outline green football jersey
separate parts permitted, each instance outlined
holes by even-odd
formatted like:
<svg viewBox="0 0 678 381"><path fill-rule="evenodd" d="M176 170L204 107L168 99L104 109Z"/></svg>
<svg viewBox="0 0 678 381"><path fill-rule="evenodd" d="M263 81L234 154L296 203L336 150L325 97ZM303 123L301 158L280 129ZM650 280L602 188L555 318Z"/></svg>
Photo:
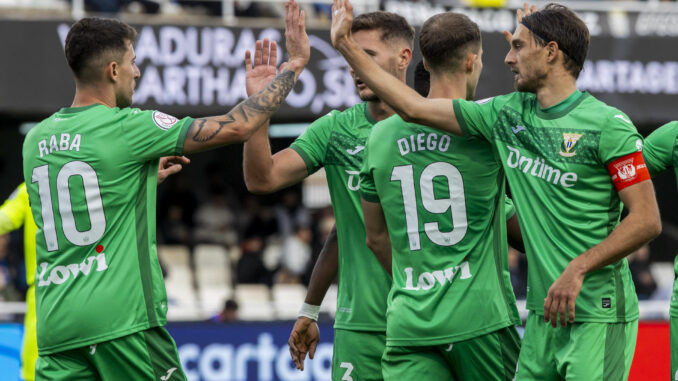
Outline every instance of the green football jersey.
<svg viewBox="0 0 678 381"><path fill-rule="evenodd" d="M674 121L666 124L657 129L645 139L645 145L643 154L648 170L653 177L658 174L672 167L674 169L678 187L678 122ZM671 301L670 315L674 317L678 317L678 282L674 282L674 286ZM678 280L678 255L674 261L674 271Z"/></svg>
<svg viewBox="0 0 678 381"><path fill-rule="evenodd" d="M619 223L622 204L606 166L616 159L642 150L642 139L627 116L618 110L599 101L589 94L577 91L558 105L543 110L539 107L535 94L517 92L476 102L457 100L453 102L455 114L465 135L484 138L495 146L506 172L524 238L528 261L528 283L527 308L543 315L543 303L549 288L573 258L604 240ZM581 292L577 298L575 314L576 322L625 322L638 318L638 303L626 258L586 275Z"/></svg>
<svg viewBox="0 0 678 381"><path fill-rule="evenodd" d="M508 272L506 226L506 206L509 202L504 193L505 174L492 146L483 140L462 138L420 125L407 123L397 115L376 124L367 142L366 155L361 173L361 195L367 201L380 203L383 209L392 247L393 285L388 298L387 323L387 345L404 346L433 345L461 341L482 335L520 322Z"/></svg>
<svg viewBox="0 0 678 381"><path fill-rule="evenodd" d="M182 154L184 138L193 119L178 120L161 112L111 108L101 105L62 109L43 121L29 132L23 144L23 168L33 215L38 229L36 234L37 260L36 283L37 336L40 355L46 355L113 339L152 327L164 325L166 321L167 301L164 283L157 257L155 235L156 197L158 157Z"/></svg>
<svg viewBox="0 0 678 381"><path fill-rule="evenodd" d="M360 103L342 112L334 111L312 123L309 127L291 146L305 161L309 174L313 173L324 166L336 221L339 255L338 294L335 328L353 330L386 331L386 300L391 284L390 278L366 244L366 237L360 197L360 171L364 155L365 144L375 122L369 114L366 103Z"/></svg>

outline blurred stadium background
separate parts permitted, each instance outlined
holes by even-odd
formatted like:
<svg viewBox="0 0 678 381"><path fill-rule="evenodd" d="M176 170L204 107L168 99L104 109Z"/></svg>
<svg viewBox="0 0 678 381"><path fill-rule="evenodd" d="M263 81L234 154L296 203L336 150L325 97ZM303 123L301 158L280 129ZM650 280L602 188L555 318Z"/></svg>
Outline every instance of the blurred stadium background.
<svg viewBox="0 0 678 381"><path fill-rule="evenodd" d="M176 340L190 380L329 380L332 346L332 319L336 306L336 287L331 288L321 309L322 341L315 359L303 374L295 370L289 359L286 342L318 252L334 222L323 171L311 176L303 184L271 195L255 196L245 190L241 166L241 145L192 156L192 164L158 187L158 253L165 270L169 300L169 328ZM63 42L71 22L85 15L117 16L135 26L140 34L135 53L142 73L134 98L136 107L161 110L180 117L221 114L245 98L243 57L245 49L252 49L255 40L266 37L282 41L283 0L0 0L0 179L0 199L4 200L21 181L21 146L25 133L38 121L71 102L74 86L63 55ZM575 1L567 3L587 22L593 38L588 58L578 86L628 113L644 137L662 124L678 118L678 7L675 2L643 1ZM668 306L673 278L673 259L678 250L678 193L673 173L654 179L664 226L662 235L630 258L641 306L641 326L631 380L665 380L668 376ZM296 88L273 119L270 132L274 151L288 146L311 121L333 109L343 109L358 102L345 61L329 44L329 2L304 0L313 55ZM484 69L477 95L478 99L512 91L512 79L502 61L508 49L501 32L515 28L514 9L522 5L518 0L483 0L397 1L355 0L357 11L388 10L404 15L416 27L433 14L448 10L465 12L480 25L484 38ZM0 380L18 380L18 359L26 285L21 231L0 237ZM524 300L526 266L524 255L513 251L510 262L516 296ZM416 47L411 72L421 57ZM525 318L524 301L519 303Z"/></svg>

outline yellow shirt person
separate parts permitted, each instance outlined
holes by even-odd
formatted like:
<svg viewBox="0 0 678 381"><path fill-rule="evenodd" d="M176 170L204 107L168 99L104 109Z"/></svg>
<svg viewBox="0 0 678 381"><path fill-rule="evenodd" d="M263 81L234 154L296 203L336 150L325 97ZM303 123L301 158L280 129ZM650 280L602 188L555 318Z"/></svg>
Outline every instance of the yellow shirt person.
<svg viewBox="0 0 678 381"><path fill-rule="evenodd" d="M35 363L38 356L36 333L36 327L35 292L34 281L36 269L36 247L35 240L37 228L32 215L25 183L22 183L5 202L0 208L0 235L19 229L22 225L24 229L24 250L26 273L26 280L29 287L26 296L27 309L24 321L24 336L21 354L21 375L23 380L35 380Z"/></svg>

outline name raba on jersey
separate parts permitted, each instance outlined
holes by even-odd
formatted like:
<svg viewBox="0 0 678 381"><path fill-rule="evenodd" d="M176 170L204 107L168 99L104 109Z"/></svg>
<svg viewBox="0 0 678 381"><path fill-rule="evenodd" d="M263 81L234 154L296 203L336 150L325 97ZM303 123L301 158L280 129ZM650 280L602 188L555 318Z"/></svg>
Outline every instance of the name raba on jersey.
<svg viewBox="0 0 678 381"><path fill-rule="evenodd" d="M59 151L72 150L79 151L80 146L81 142L81 135L76 133L71 141L71 135L67 133L61 133L58 140L56 135L52 135L49 139L49 146L47 139L40 140L38 143L38 150L41 158L52 153L52 152Z"/></svg>

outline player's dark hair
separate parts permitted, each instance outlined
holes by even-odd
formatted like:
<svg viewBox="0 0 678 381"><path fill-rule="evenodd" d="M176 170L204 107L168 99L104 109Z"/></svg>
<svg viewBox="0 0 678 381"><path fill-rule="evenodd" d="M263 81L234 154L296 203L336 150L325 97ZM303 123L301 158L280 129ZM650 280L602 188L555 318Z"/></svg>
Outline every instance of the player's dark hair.
<svg viewBox="0 0 678 381"><path fill-rule="evenodd" d="M528 15L524 16L521 22L527 29L531 31L534 39L538 45L543 46L552 41L556 42L560 50L565 54L564 66L577 79L582 69L587 55L590 39L589 30L583 21L570 9L560 4L550 3L543 9Z"/></svg>
<svg viewBox="0 0 678 381"><path fill-rule="evenodd" d="M414 77L414 88L421 96L426 97L428 96L430 89L430 73L426 70L423 59L415 66Z"/></svg>
<svg viewBox="0 0 678 381"><path fill-rule="evenodd" d="M82 82L90 82L96 80L98 76L97 69L102 59L121 59L127 48L127 42L135 43L138 34L134 28L119 20L100 18L84 18L72 25L66 38L65 53L68 63L76 78Z"/></svg>
<svg viewBox="0 0 678 381"><path fill-rule="evenodd" d="M435 72L442 70L457 70L469 51L478 52L481 45L481 35L478 25L463 14L451 12L445 12L431 17L423 24L419 38L420 48L429 68Z"/></svg>
<svg viewBox="0 0 678 381"><path fill-rule="evenodd" d="M404 17L394 13L382 11L377 11L361 14L355 17L352 24L351 31L353 33L363 30L377 30L381 31L381 42L387 42L399 39L405 41L412 50L413 46L415 30L407 21Z"/></svg>

